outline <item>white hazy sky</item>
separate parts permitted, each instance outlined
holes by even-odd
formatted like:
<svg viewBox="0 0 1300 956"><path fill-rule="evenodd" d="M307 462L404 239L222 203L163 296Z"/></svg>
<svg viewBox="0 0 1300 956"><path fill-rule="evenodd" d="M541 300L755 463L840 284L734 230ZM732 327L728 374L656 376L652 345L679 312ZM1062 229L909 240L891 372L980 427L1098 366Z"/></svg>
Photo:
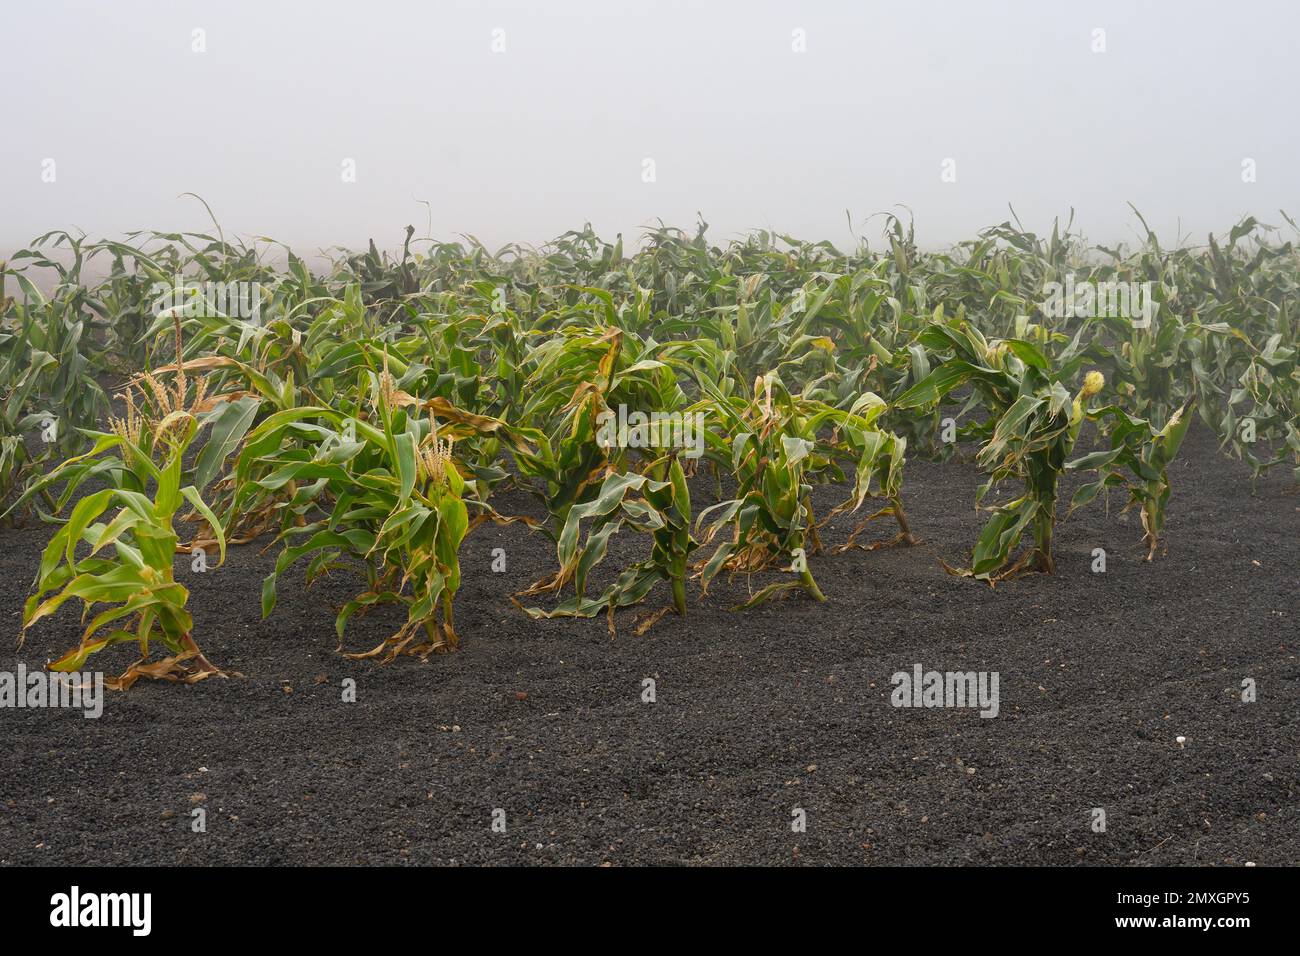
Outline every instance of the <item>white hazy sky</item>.
<svg viewBox="0 0 1300 956"><path fill-rule="evenodd" d="M1278 208L1300 215L1300 138L1294 104L1300 85L1300 4L1285 0L1089 2L776 0L464 2L214 0L186 2L40 0L6 5L0 71L7 107L0 143L0 251L52 228L79 228L97 237L137 229L207 229L203 207L179 194L194 191L209 200L227 232L275 237L301 247L398 245L407 222L434 235L476 234L491 247L509 241L540 242L589 220L604 234L635 237L656 218L689 228L701 212L718 241L759 226L851 246L845 211L871 240L880 233L870 214L906 205L915 215L919 239L927 247L948 244L1007 217L1010 202L1028 227L1044 229L1073 206L1088 237L1106 242L1135 237L1131 200L1167 240L1179 229L1197 243L1247 213L1281 225ZM944 159L955 159L956 183L940 181ZM355 159L356 182L341 181L344 158ZM206 53L192 52L195 29L205 30ZM656 182L642 182L644 159L654 159ZM1256 182L1242 182L1242 162L1256 163ZM791 50L796 28L806 34L806 53ZM1105 30L1105 53L1092 52L1097 28ZM493 30L504 31L505 52L493 52ZM41 181L47 159L54 159L55 182Z"/></svg>

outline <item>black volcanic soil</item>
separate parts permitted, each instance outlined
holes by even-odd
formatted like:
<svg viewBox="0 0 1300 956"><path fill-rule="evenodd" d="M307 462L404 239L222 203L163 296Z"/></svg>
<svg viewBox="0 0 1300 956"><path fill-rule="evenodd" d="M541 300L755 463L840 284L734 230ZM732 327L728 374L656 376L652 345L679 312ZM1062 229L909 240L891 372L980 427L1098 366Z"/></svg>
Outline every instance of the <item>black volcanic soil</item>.
<svg viewBox="0 0 1300 956"><path fill-rule="evenodd" d="M1300 545L1300 501L1284 468L1252 488L1245 468L1219 455L1209 435L1193 432L1174 468L1167 555L1145 563L1138 518L1097 504L1057 527L1058 573L989 586L945 575L937 559L960 562L978 533L972 465L908 462L905 495L919 547L815 556L810 565L829 602L798 597L735 614L747 582L719 582L684 618L666 617L640 638L627 611L612 641L602 619L531 622L507 598L555 566L551 544L519 526L477 528L462 548L463 587L457 599L460 652L383 666L336 655L332 618L356 580L340 573L307 591L293 573L270 620L260 620L260 582L275 557L254 545L234 550L226 566L200 576L178 556L177 577L191 588L197 637L212 660L247 676L186 686L142 682L129 693L109 693L101 720L59 710L0 710L0 864L961 864L1276 865L1300 863ZM894 709L890 675L919 663L928 669L999 672L1000 716L984 720L975 709ZM11 638L49 528L0 529L0 606ZM20 652L6 639L0 669L40 665L77 641L76 611L37 625ZM390 613L355 620L347 645L366 649L397 626ZM134 655L124 646L94 659L108 672L121 671ZM530 498L510 492L497 507L537 511ZM845 492L825 487L815 497L823 515ZM190 831L192 807L207 809L207 832ZM1107 550L1107 572L1090 571L1095 547ZM1256 681L1257 702L1240 701L1242 679ZM490 571L495 547L506 549L506 573ZM356 680L358 701L342 702L341 681ZM645 677L655 679L657 703L641 702ZM791 832L793 809L806 811L807 832ZM1106 810L1106 832L1093 833L1091 810ZM494 808L506 811L506 833L491 830ZM840 519L826 543L841 541L851 522ZM656 590L647 611L668 600Z"/></svg>

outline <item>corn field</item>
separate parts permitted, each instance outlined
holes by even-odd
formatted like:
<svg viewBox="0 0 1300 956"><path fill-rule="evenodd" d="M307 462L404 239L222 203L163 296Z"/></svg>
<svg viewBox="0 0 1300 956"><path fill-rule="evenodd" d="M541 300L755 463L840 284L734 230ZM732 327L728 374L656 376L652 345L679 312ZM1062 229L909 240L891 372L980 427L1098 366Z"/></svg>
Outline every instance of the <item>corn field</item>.
<svg viewBox="0 0 1300 956"><path fill-rule="evenodd" d="M1159 562L1176 493L1168 469L1194 422L1258 476L1280 466L1300 480L1300 380L1295 223L1286 216L1280 229L1248 218L1201 246L1165 247L1151 231L1137 249L1092 247L1058 222L1046 236L1005 221L946 251L923 251L909 223L891 217L881 242L846 250L762 231L719 246L698 229L654 228L634 250L582 228L539 248L419 240L409 226L398 254L370 248L314 270L295 253L214 234L146 233L99 243L64 231L41 235L0 269L0 508L5 522L48 522L51 534L21 619L24 634L70 602L84 609L80 639L48 667L73 672L113 644L135 645L135 659L111 684L124 689L143 678L190 682L227 673L205 655L173 567L178 555L211 554L219 566L231 547L271 548L278 556L260 594L263 615L274 615L281 582L352 574L356 592L335 618L340 651L386 661L456 649L461 545L483 524L521 522L554 544L555 567L525 590L500 598L533 618L595 618L613 634L623 609L642 606L638 634L667 614L687 615L719 575L753 580L745 609L771 600L827 600L816 579L821 527L840 514L856 522L846 549L907 547L927 533L907 518L906 458L972 458L985 478L973 502L984 524L965 561L934 570L1011 588L1022 574L1055 573L1053 529L1073 511L1104 501L1139 514L1146 559ZM605 568L613 536L640 536L648 556L623 568ZM535 495L545 519L498 507L506 488ZM381 604L405 609L395 633L374 633L365 617ZM840 488L842 503L815 515L810 491L819 484ZM1061 501L1067 474L1078 489Z"/></svg>

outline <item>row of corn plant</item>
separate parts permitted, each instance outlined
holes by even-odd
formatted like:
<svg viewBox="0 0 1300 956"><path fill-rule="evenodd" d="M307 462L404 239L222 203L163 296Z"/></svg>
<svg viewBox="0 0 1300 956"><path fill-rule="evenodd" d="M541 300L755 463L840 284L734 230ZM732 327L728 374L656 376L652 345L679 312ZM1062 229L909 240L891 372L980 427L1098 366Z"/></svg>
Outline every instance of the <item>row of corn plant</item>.
<svg viewBox="0 0 1300 956"><path fill-rule="evenodd" d="M663 583L670 611L686 614L693 582L703 598L719 575L769 575L740 607L798 592L823 601L812 567L826 522L875 502L841 548L914 543L901 492L905 454L950 457L967 441L986 476L975 503L990 514L962 573L992 582L1027 572L1051 572L1061 476L1081 476L1070 511L1119 488L1140 512L1150 557L1163 541L1171 464L1195 416L1258 474L1300 455L1300 379L1295 342L1296 250L1253 219L1203 248L1163 249L1151 231L1138 251L1089 247L1066 226L1042 238L1009 221L945 252L923 252L910 225L889 216L883 246L847 252L762 231L724 246L662 226L635 252L602 240L587 226L541 250L417 239L409 227L400 253L343 254L318 273L289 251L284 268L268 264L270 246L206 234L146 233L103 244L52 232L0 268L0 491L8 517L30 509L57 526L23 619L31 626L71 598L106 605L58 667L72 670L107 644L135 641L142 657L118 684L146 675L193 680L220 672L201 653L170 563L179 552L273 537L282 550L263 590L264 613L272 613L280 580L302 561L309 583L334 570L353 569L365 585L337 614L340 643L349 621L390 603L405 609L405 623L365 655L387 658L454 648L460 546L479 522L521 520L555 544L556 569L523 592L532 617L591 616L641 604ZM1149 285L1144 317L1047 308L1044 290L1064 282ZM698 419L697 449L658 440L609 440L607 425L630 415L642 422L661 416ZM209 282L257 283L264 293L257 317L215 307L193 286ZM597 585L619 532L642 534L649 553ZM500 515L488 499L510 485L535 495L546 518ZM822 483L849 484L849 498L823 516L813 514L812 489ZM894 538L859 546L858 537L880 517L898 524ZM693 508L689 479L711 473L716 501ZM118 410L107 423L104 383L123 376ZM111 266L97 286L83 280L84 263L97 257ZM35 427L57 419L53 441L35 442ZM1020 486L1008 501L989 504L1007 482ZM161 308L148 299L161 287L175 291ZM151 641L167 649L165 661L149 663Z"/></svg>

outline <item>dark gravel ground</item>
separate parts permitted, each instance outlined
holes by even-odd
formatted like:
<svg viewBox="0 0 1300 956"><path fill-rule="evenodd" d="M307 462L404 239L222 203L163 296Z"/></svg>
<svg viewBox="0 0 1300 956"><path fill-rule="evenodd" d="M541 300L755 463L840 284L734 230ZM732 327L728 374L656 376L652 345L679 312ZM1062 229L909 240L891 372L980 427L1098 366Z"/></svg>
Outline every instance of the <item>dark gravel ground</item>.
<svg viewBox="0 0 1300 956"><path fill-rule="evenodd" d="M1297 633L1300 505L1281 469L1252 490L1246 470L1218 454L1208 434L1193 432L1175 466L1166 555L1146 564L1138 519L1096 506L1058 525L1058 573L989 586L944 575L936 559L960 562L978 532L972 465L909 462L905 494L919 547L815 556L811 566L829 602L796 598L733 614L747 582L720 583L684 618L666 617L640 638L626 612L612 641L602 620L531 622L507 598L554 566L552 546L518 526L477 528L461 551L465 582L457 601L460 652L383 666L334 653L333 610L351 595L352 578L339 574L309 590L285 582L275 614L263 623L257 596L274 554L236 548L225 567L199 576L178 558L178 577L191 588L197 636L211 659L248 676L187 687L143 682L127 694L109 694L101 720L62 710L0 710L0 862L8 864L945 864L1278 865L1300 863L1300 637ZM975 709L893 709L889 675L919 663L928 669L999 672L1000 716L983 720ZM49 528L0 530L0 605L12 635ZM17 655L7 641L0 669L40 665L77 641L77 614L69 610L35 628ZM355 621L348 646L361 650L388 634L396 619L378 615ZM133 655L119 647L100 666L116 673ZM191 832L192 807L207 809L207 832ZM816 497L822 514L844 494L826 487ZM516 493L498 503L502 511L536 507ZM1107 550L1107 573L1090 572L1095 547ZM495 547L506 549L506 573L489 570ZM1242 679L1256 681L1257 702L1240 701ZM342 702L341 682L354 677L358 701ZM1106 832L1092 832L1092 808L1106 810ZM806 811L807 832L791 832L794 808ZM657 703L642 703L644 678L654 678ZM494 807L506 811L506 833L491 830ZM826 543L840 541L851 524L842 519Z"/></svg>

